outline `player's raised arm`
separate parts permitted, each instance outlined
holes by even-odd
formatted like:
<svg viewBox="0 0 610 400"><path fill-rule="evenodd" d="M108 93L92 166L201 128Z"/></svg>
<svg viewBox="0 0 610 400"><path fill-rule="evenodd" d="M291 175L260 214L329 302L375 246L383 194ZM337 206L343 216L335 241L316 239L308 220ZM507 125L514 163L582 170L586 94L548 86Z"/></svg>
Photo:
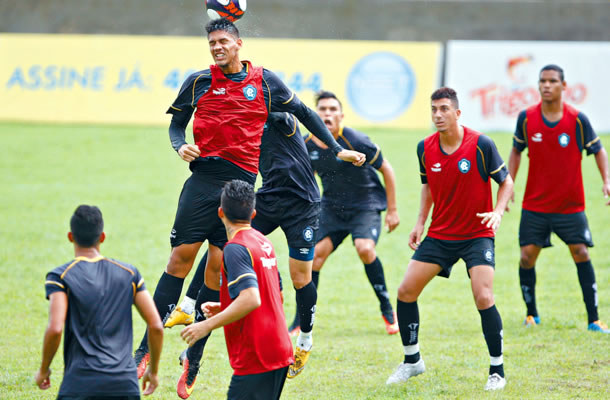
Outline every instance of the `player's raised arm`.
<svg viewBox="0 0 610 400"><path fill-rule="evenodd" d="M334 152L337 157L344 161L352 163L357 166L361 166L366 160L365 155L359 152L344 149L337 142L320 117L312 110L300 101L300 100L272 71L264 70L263 78L269 90L271 102L271 111L282 111L291 113L315 136L319 139Z"/></svg>

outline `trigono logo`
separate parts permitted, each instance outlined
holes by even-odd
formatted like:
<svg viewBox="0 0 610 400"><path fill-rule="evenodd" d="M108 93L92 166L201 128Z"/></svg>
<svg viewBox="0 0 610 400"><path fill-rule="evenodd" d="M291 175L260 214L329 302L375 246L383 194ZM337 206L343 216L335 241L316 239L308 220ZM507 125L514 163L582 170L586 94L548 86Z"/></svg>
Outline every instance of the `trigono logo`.
<svg viewBox="0 0 610 400"><path fill-rule="evenodd" d="M247 85L243 90L244 95L247 100L251 101L255 99L257 94L257 89L253 86L251 85Z"/></svg>
<svg viewBox="0 0 610 400"><path fill-rule="evenodd" d="M173 239L177 238L176 237L176 230L174 229L172 229L170 234L170 238Z"/></svg>
<svg viewBox="0 0 610 400"><path fill-rule="evenodd" d="M435 172L440 172L441 170L441 163L435 163L431 168L432 171Z"/></svg>
<svg viewBox="0 0 610 400"><path fill-rule="evenodd" d="M371 234L375 237L379 236L378 235L378 231L377 228L372 228L371 230Z"/></svg>
<svg viewBox="0 0 610 400"><path fill-rule="evenodd" d="M303 239L308 242L310 242L313 240L314 236L314 232L312 228L308 226L303 231Z"/></svg>
<svg viewBox="0 0 610 400"><path fill-rule="evenodd" d="M320 156L318 151L317 150L313 150L315 151L310 152L310 159L316 161L314 160L318 160Z"/></svg>
<svg viewBox="0 0 610 400"><path fill-rule="evenodd" d="M566 133L562 133L562 134L558 136L558 141L561 147L565 148L566 147L567 147L570 141L570 136Z"/></svg>
<svg viewBox="0 0 610 400"><path fill-rule="evenodd" d="M458 163L458 168L460 172L465 174L465 173L469 172L471 164L469 160L464 158L465 159L461 159Z"/></svg>
<svg viewBox="0 0 610 400"><path fill-rule="evenodd" d="M542 142L542 133L535 133L532 137L532 141L535 142Z"/></svg>

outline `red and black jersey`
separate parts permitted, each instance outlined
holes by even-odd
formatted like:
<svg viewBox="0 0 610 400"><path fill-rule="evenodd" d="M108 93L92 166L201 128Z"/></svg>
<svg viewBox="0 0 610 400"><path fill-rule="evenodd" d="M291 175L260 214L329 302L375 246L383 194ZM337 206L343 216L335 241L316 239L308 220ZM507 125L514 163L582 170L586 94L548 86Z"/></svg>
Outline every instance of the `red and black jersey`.
<svg viewBox="0 0 610 400"><path fill-rule="evenodd" d="M441 240L465 240L483 237L494 237L494 231L481 223L481 218L477 217L477 213L489 212L493 210L490 177L499 183L503 182L507 175L506 167L491 139L464 126L464 135L460 147L451 154L446 154L442 149L440 143L440 133L436 132L425 139L418 149L422 182L428 184L432 195L434 205L431 224L426 235Z"/></svg>
<svg viewBox="0 0 610 400"><path fill-rule="evenodd" d="M259 232L251 228L245 228L237 232L227 245L238 245L246 249L247 253L241 257L250 259L235 261L240 264L250 264L252 268L249 273L245 271L231 281L227 272L231 267L223 262L222 271L222 281L220 293L221 310L226 309L232 302L231 287L246 279L255 279L260 293L261 305L241 319L225 326L224 330L230 363L236 375L246 375L267 372L288 366L294 361L291 341L286 328L286 323L281 298L279 277L275 252L270 242Z"/></svg>
<svg viewBox="0 0 610 400"><path fill-rule="evenodd" d="M262 133L268 112L263 95L262 84L263 67L253 67L247 61L249 72L245 80L239 82L235 82L225 76L217 65L210 66L212 77L211 85L207 93L200 97L196 106L193 130L194 139L201 152L201 157L219 157L231 162L252 173L257 173Z"/></svg>
<svg viewBox="0 0 610 400"><path fill-rule="evenodd" d="M598 152L601 147L599 140L591 130L584 128L579 112L572 107L564 103L563 108L563 117L555 124L550 124L544 120L541 108L541 103L527 109L522 124L522 141L521 148L528 147L529 164L528 177L522 208L527 210L536 212L568 214L584 211L585 207L585 201L581 165L583 147L590 153Z"/></svg>

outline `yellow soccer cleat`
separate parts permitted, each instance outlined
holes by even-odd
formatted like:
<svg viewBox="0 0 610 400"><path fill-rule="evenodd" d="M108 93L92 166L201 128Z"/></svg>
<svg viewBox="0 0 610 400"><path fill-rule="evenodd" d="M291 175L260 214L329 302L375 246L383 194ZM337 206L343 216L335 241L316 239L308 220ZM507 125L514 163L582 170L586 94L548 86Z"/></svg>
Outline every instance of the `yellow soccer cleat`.
<svg viewBox="0 0 610 400"><path fill-rule="evenodd" d="M170 315L165 322L164 325L165 328L170 328L177 325L191 325L194 321L194 311L192 314L188 314L182 311L181 306L176 306Z"/></svg>
<svg viewBox="0 0 610 400"><path fill-rule="evenodd" d="M305 367L306 362L307 363L311 350L307 351L302 349L297 346L295 350L294 358L295 362L289 366L288 372L287 374L287 378L291 379L295 377L301 373Z"/></svg>

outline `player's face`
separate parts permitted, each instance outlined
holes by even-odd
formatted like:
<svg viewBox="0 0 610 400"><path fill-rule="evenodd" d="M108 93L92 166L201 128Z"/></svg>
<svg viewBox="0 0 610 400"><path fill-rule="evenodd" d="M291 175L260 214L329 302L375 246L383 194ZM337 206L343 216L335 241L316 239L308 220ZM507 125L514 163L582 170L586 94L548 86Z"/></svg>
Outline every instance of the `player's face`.
<svg viewBox="0 0 610 400"><path fill-rule="evenodd" d="M539 79L539 89L541 97L544 102L551 102L556 101L561 99L562 93L566 86L565 82L561 82L560 73L554 70L546 70L541 72Z"/></svg>
<svg viewBox="0 0 610 400"><path fill-rule="evenodd" d="M456 109L453 103L450 99L443 98L443 99L432 100L431 109L432 120L436 128L440 132L446 132L449 128L457 126L457 122L461 113L460 109Z"/></svg>
<svg viewBox="0 0 610 400"><path fill-rule="evenodd" d="M208 36L210 51L215 63L221 68L229 66L235 63L239 63L238 53L242 45L241 39L236 37L225 31L219 30L210 33Z"/></svg>
<svg viewBox="0 0 610 400"><path fill-rule="evenodd" d="M321 99L318 103L316 109L317 113L331 133L336 134L338 133L341 125L341 122L344 116L340 104L337 99L331 98L326 99Z"/></svg>

